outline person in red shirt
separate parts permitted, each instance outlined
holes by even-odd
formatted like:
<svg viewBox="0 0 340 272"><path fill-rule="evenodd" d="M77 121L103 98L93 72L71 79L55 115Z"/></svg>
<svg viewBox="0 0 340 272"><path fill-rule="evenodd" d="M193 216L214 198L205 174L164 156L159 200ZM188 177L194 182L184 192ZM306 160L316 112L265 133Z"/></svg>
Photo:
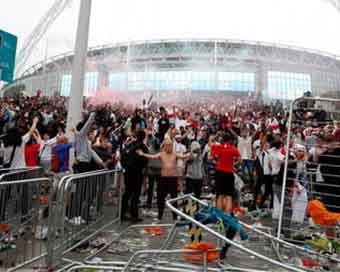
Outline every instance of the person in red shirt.
<svg viewBox="0 0 340 272"><path fill-rule="evenodd" d="M32 139L26 144L24 152L25 152L25 156L26 166L30 167L34 167L38 166L38 155L40 148L40 144L37 144L37 131L33 131L32 137L33 135L34 140Z"/></svg>
<svg viewBox="0 0 340 272"><path fill-rule="evenodd" d="M226 133L223 137L223 143L217 144L212 145L211 152L211 156L216 159L216 174L215 178L216 186L217 208L223 209L225 213L231 213L232 209L232 202L235 190L234 169L234 164L241 161L239 150L231 144L231 138L230 134Z"/></svg>

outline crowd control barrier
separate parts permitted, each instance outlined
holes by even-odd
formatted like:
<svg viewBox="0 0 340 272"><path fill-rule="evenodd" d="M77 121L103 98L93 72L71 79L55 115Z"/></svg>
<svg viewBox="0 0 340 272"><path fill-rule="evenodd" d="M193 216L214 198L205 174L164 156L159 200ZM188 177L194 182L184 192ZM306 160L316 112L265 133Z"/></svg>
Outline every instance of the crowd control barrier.
<svg viewBox="0 0 340 272"><path fill-rule="evenodd" d="M121 194L119 185L122 181L122 171L110 170L97 171L65 176L58 181L55 182L51 193L50 209L51 211L49 219L48 248L47 267L56 267L62 260L69 253L114 223L119 222L120 218Z"/></svg>
<svg viewBox="0 0 340 272"><path fill-rule="evenodd" d="M10 181L0 181L0 262L2 269L18 269L42 257L46 252L46 244L48 208L48 193L45 189L46 184L50 184L50 180L46 178L38 178L34 179L29 179Z"/></svg>
<svg viewBox="0 0 340 272"><path fill-rule="evenodd" d="M0 182L5 181L12 181L28 179L39 178L43 176L43 169L40 167L33 167L31 168L11 168L5 169L7 168L0 169Z"/></svg>

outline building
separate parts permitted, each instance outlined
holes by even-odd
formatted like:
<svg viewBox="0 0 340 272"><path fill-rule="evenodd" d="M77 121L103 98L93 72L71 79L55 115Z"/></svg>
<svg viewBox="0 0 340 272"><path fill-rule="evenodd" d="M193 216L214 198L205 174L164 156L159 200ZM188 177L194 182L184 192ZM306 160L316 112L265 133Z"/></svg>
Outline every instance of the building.
<svg viewBox="0 0 340 272"><path fill-rule="evenodd" d="M106 89L125 92L137 92L154 91L158 93L167 91L214 92L228 92L240 94L256 94L268 99L293 99L310 90L314 95L320 95L332 93L336 94L340 89L340 57L322 52L289 46L258 42L229 40L201 40L189 39L187 40L164 40L140 41L100 46L90 49L88 55L85 80L85 95L92 96L99 90ZM24 86L27 93L34 95L37 90L42 90L43 94L50 95L57 93L65 96L69 95L71 88L71 76L73 53L66 53L36 64L25 71L15 84Z"/></svg>

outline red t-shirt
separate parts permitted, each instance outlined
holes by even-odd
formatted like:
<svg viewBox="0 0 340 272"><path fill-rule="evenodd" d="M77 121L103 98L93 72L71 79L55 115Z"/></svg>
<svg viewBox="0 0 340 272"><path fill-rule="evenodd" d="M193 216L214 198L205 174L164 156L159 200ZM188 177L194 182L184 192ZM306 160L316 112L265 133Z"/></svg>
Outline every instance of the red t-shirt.
<svg viewBox="0 0 340 272"><path fill-rule="evenodd" d="M240 157L240 154L238 149L232 145L230 144L213 144L211 148L211 155L215 158L217 159L216 166L216 170L223 172L229 173L233 173L234 171L234 159Z"/></svg>
<svg viewBox="0 0 340 272"><path fill-rule="evenodd" d="M40 149L40 144L31 144L33 145L26 146L25 149L25 156L26 166L31 167L32 167L38 166L38 153Z"/></svg>

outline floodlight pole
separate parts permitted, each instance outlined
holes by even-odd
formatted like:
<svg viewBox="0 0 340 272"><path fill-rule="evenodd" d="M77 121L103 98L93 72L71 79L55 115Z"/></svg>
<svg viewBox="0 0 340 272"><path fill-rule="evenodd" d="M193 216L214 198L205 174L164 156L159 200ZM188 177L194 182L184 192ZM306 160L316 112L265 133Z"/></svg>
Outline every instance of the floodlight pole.
<svg viewBox="0 0 340 272"><path fill-rule="evenodd" d="M84 79L86 59L87 55L89 30L92 0L81 0L76 38L74 60L73 59L72 77L71 90L69 104L68 109L67 124L67 128L66 132L69 133L72 128L74 128L81 119L82 115L83 105Z"/></svg>

